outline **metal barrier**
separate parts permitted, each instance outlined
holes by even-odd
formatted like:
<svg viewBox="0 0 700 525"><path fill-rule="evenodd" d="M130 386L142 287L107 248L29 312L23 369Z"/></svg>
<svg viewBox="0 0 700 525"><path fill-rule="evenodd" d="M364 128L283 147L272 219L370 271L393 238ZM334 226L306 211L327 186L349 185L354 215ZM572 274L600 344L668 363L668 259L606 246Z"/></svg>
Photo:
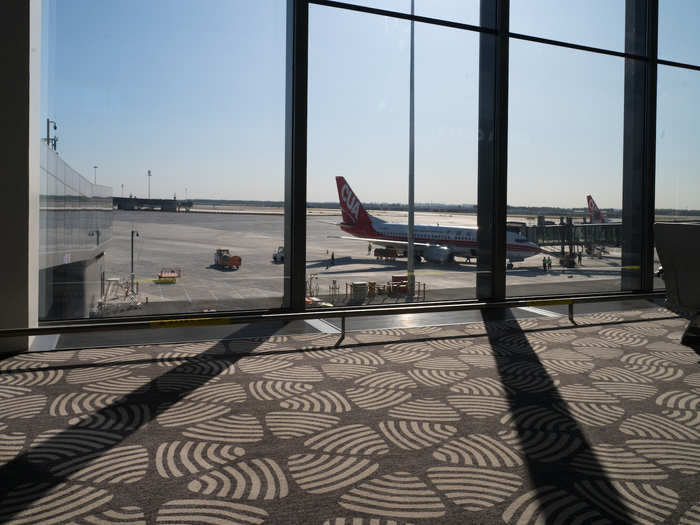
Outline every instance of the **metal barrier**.
<svg viewBox="0 0 700 525"><path fill-rule="evenodd" d="M0 337L7 337L103 331L146 329L156 329L237 324L271 321L289 322L293 321L332 318L341 318L341 331L336 346L341 345L346 333L346 318L354 317L446 312L560 305L568 305L568 316L570 321L574 323L574 305L578 303L587 303L666 298L665 290L658 292L624 292L613 294L521 298L501 301L458 301L424 304L394 305L378 307L374 306L363 306L343 308L310 310L301 312L271 311L260 313L250 313L214 312L205 314L175 314L166 316L114 319L107 321L96 319L77 320L71 323L63 322L44 322L40 327L28 328L0 329Z"/></svg>

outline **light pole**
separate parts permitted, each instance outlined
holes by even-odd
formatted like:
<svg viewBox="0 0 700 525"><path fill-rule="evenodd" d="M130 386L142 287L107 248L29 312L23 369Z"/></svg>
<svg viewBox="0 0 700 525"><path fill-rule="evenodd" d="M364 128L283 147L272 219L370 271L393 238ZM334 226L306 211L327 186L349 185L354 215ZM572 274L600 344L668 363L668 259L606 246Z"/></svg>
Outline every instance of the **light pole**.
<svg viewBox="0 0 700 525"><path fill-rule="evenodd" d="M414 149L415 145L414 138L414 22L411 18L410 35L410 69L409 88L410 92L409 109L409 179L408 184L409 188L408 203L408 229L407 236L408 238L407 261L408 295L412 301L415 293L414 253L414 173L415 169L414 162ZM414 16L414 0L411 0L411 15Z"/></svg>
<svg viewBox="0 0 700 525"><path fill-rule="evenodd" d="M139 236L139 232L135 230L131 230L131 263L130 270L131 268L130 277L130 290L133 295L134 292L134 276L135 278L134 270L134 236Z"/></svg>
<svg viewBox="0 0 700 525"><path fill-rule="evenodd" d="M150 186L151 174L151 170L148 170L147 174L148 178L148 199L150 199Z"/></svg>
<svg viewBox="0 0 700 525"><path fill-rule="evenodd" d="M51 124L53 124L53 130L56 131L57 129L57 125L56 121L51 120L47 117L46 130L47 130L46 135L47 146L50 148L53 142L53 148L56 152L56 147L57 137L54 137L54 139L51 139L50 132L51 128Z"/></svg>
<svg viewBox="0 0 700 525"><path fill-rule="evenodd" d="M121 196L123 199L124 195L124 185L122 182L121 187Z"/></svg>
<svg viewBox="0 0 700 525"><path fill-rule="evenodd" d="M96 184L96 171L98 167L99 166L95 165L93 166L94 170L94 184Z"/></svg>

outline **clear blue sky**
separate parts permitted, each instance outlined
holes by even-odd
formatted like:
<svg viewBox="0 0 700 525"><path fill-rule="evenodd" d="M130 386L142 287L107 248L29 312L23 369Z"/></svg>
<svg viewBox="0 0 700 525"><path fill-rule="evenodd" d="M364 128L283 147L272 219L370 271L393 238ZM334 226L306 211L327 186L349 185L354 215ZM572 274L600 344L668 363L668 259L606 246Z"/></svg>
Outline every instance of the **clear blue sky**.
<svg viewBox="0 0 700 525"><path fill-rule="evenodd" d="M151 192L154 197L188 197L283 200L284 154L285 0L45 0L42 115L59 121L59 152L68 163L91 179L96 164L98 182L112 186L115 193L147 195L147 169L153 172ZM336 200L334 175L345 175L362 201L407 201L408 135L409 22L318 6L310 6L308 200ZM510 48L509 205L585 206L585 195L592 193L601 207L621 207L624 60L513 40ZM478 78L478 35L468 31L416 24L416 200L420 202L476 203ZM659 74L657 179L657 207L700 208L700 156L698 145L700 73L661 67ZM511 0L511 30L617 50L624 49L624 0ZM661 57L700 64L700 3L693 0L660 0ZM416 0L417 14L478 24L478 0ZM357 3L408 12L409 0L363 0Z"/></svg>

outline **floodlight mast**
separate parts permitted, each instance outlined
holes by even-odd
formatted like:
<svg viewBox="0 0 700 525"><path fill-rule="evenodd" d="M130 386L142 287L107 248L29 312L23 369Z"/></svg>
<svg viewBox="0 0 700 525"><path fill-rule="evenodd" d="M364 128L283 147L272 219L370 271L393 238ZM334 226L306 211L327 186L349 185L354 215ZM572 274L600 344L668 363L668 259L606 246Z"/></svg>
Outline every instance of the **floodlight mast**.
<svg viewBox="0 0 700 525"><path fill-rule="evenodd" d="M57 148L57 142L58 138L54 135L53 140L51 137L51 124L53 124L53 130L56 131L57 129L57 122L48 118L46 120L46 139L47 145L50 149L52 145L55 152Z"/></svg>
<svg viewBox="0 0 700 525"><path fill-rule="evenodd" d="M131 230L131 249L130 282L130 292L133 294L135 291L134 284L135 284L134 261L134 237L140 236L138 231L134 230Z"/></svg>
<svg viewBox="0 0 700 525"><path fill-rule="evenodd" d="M414 248L414 174L415 170L414 159L415 155L414 110L414 22L412 17L410 29L410 87L409 116L409 159L408 204L408 230L407 235L408 239L407 260L408 296L411 300L415 293L415 280L414 265L415 261ZM411 0L411 15L413 18L414 12L414 0Z"/></svg>

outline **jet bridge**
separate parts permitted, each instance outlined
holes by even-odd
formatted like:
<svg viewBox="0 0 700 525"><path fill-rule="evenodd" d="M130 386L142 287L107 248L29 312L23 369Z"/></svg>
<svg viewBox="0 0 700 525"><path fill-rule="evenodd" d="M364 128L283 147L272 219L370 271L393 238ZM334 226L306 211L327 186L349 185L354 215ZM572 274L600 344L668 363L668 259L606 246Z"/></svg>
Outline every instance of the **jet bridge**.
<svg viewBox="0 0 700 525"><path fill-rule="evenodd" d="M510 223L508 229L519 233L529 241L537 244L542 247L551 246L561 247L562 253L568 245L570 253L575 253L577 246L589 252L601 247L619 247L622 243L622 223L575 223L572 218L561 219L559 224L552 224L532 226Z"/></svg>

